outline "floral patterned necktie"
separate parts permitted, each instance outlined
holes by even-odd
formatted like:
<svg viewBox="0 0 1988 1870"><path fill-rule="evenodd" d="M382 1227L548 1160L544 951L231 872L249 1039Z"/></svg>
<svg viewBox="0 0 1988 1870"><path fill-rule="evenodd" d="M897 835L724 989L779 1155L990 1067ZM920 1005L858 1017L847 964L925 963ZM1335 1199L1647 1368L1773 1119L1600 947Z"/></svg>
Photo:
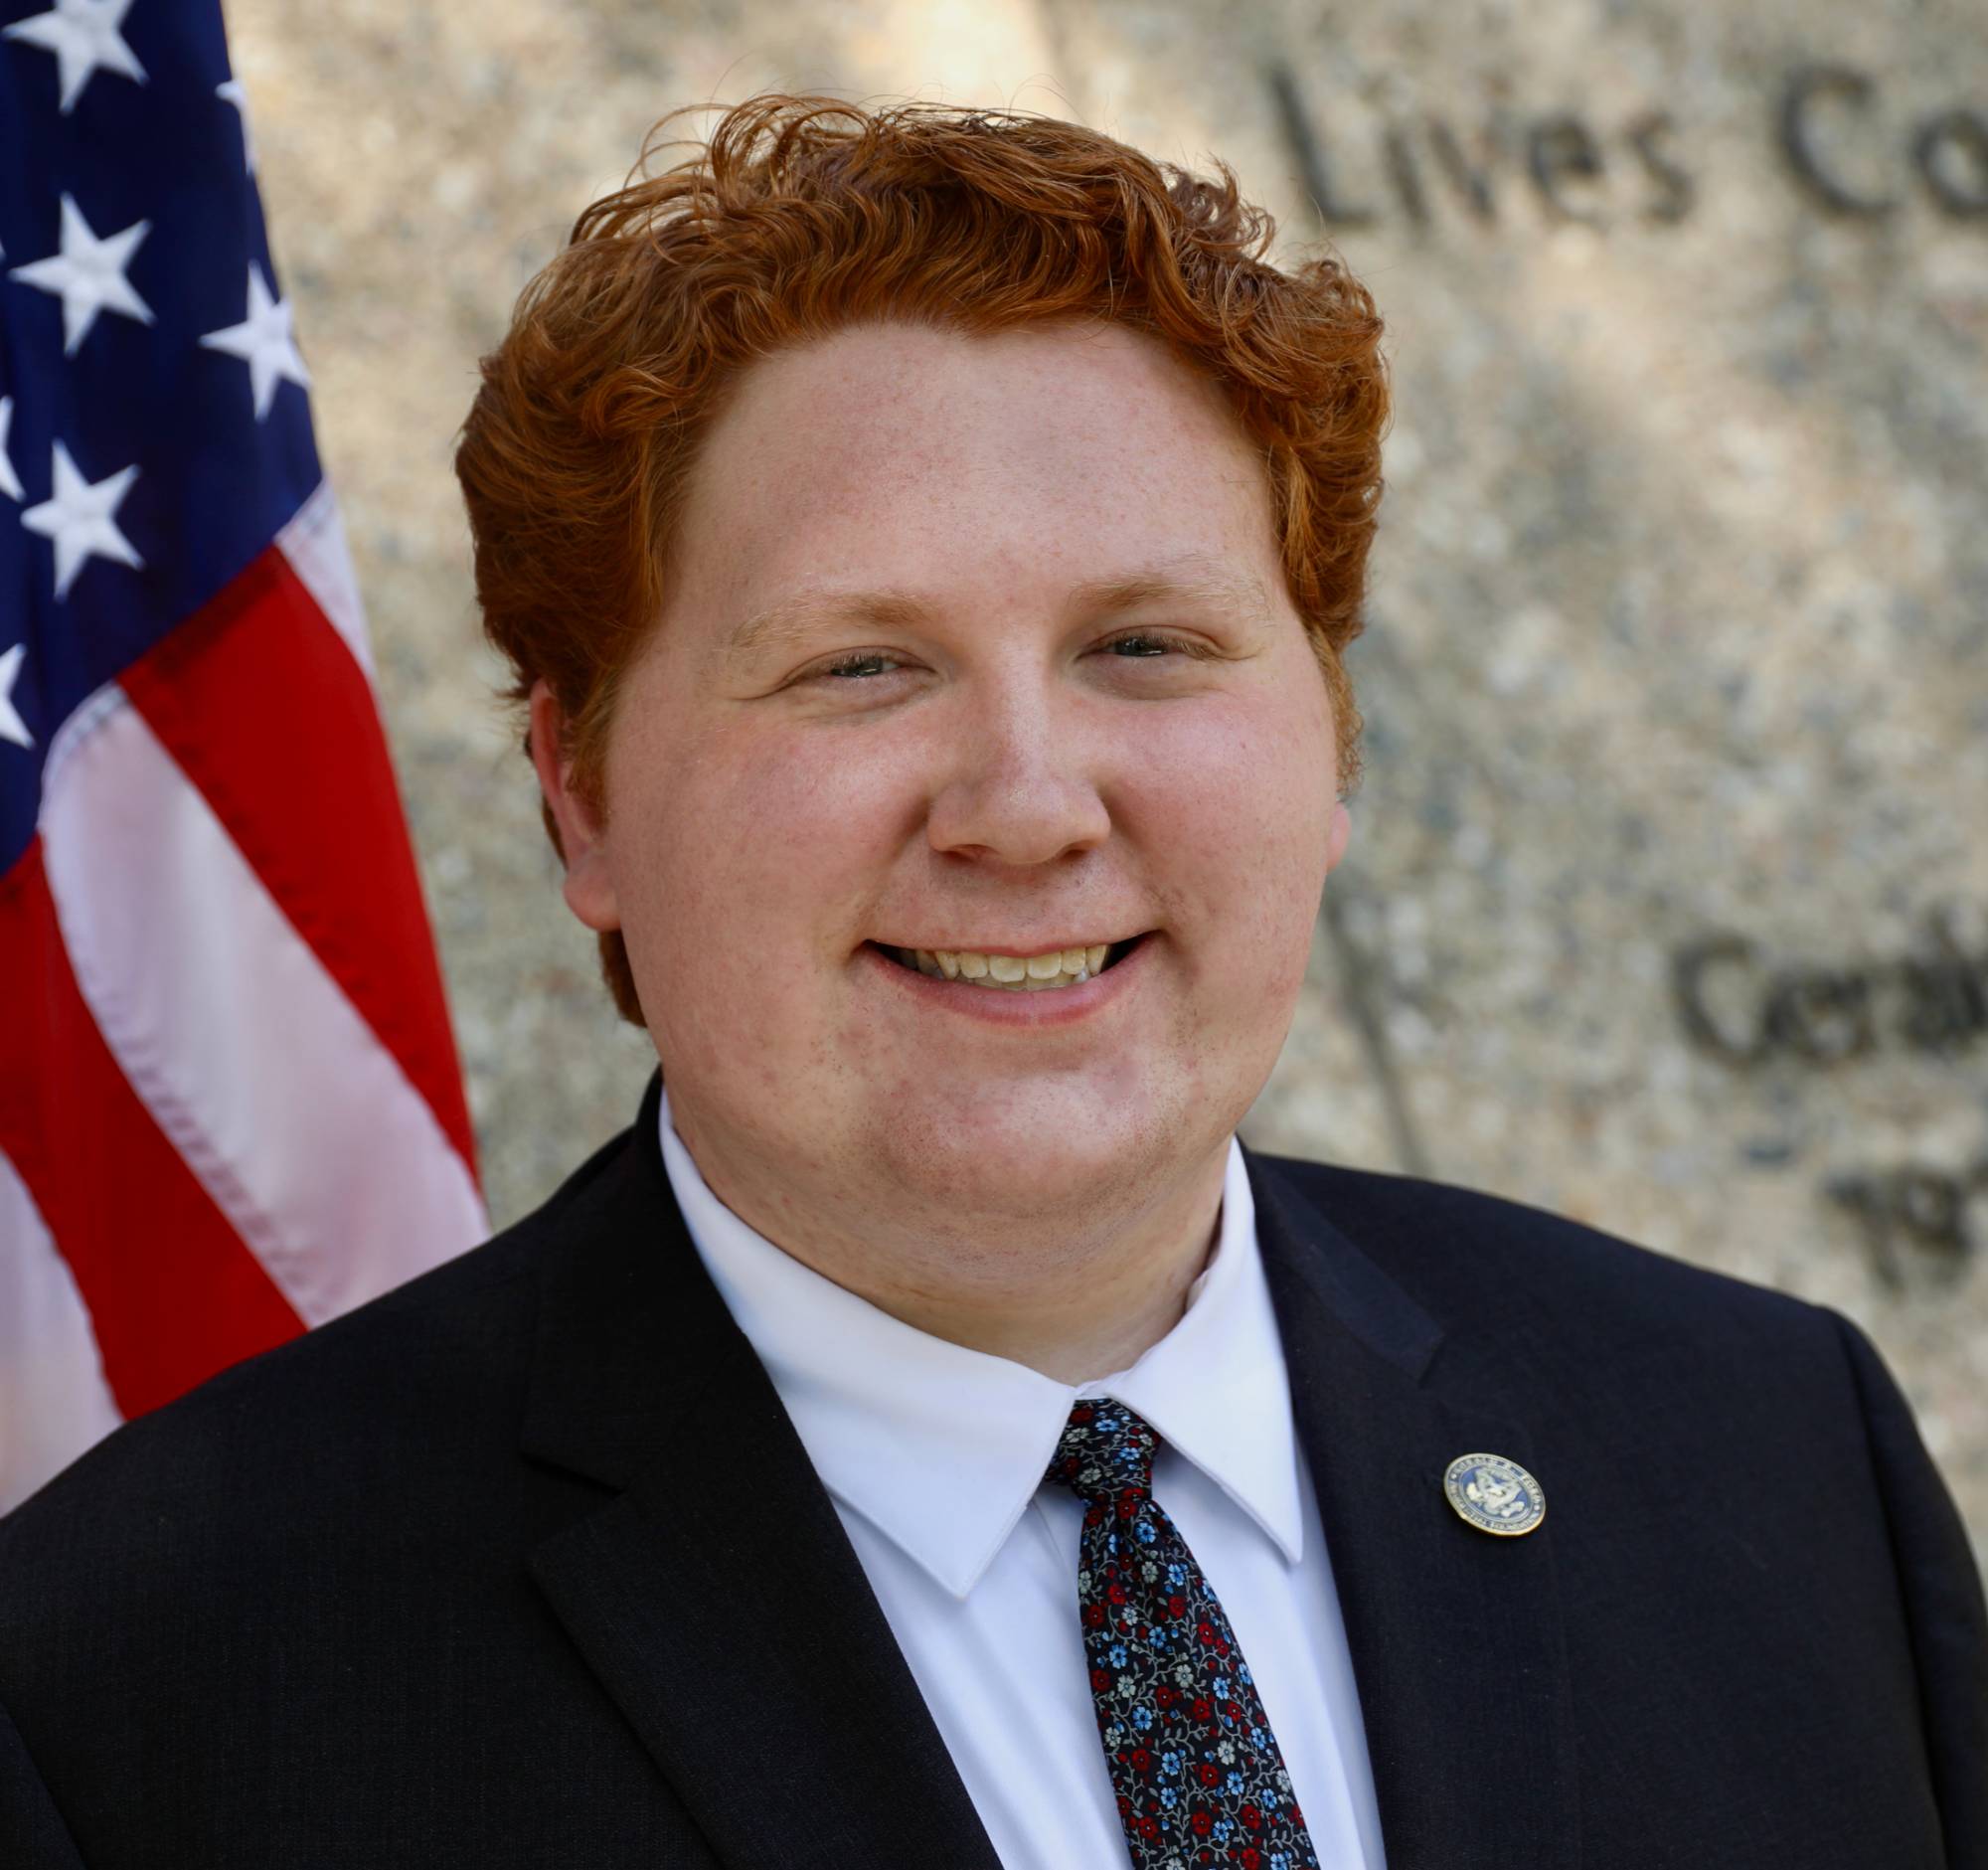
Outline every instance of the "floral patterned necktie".
<svg viewBox="0 0 1988 1870"><path fill-rule="evenodd" d="M1317 1870L1318 1861L1248 1668L1222 1606L1178 1530L1150 1492L1158 1435L1140 1416L1108 1398L1075 1405L1046 1478L1073 1490L1084 1505L1077 1596L1095 1711L1134 1870L1187 1870L1200 1865L1240 1865L1244 1870Z"/></svg>

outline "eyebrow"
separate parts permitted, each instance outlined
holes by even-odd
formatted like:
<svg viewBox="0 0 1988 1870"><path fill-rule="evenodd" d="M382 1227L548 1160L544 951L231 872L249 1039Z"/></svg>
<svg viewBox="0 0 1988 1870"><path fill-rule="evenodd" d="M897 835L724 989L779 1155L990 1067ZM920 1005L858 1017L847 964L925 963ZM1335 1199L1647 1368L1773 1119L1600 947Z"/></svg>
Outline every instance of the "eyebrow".
<svg viewBox="0 0 1988 1870"><path fill-rule="evenodd" d="M1084 582L1072 588L1065 600L1066 614L1104 617L1154 603L1183 602L1259 616L1271 606L1262 581L1257 575L1194 554L1124 575ZM803 589L752 614L739 624L721 646L720 654L735 657L759 648L793 643L828 625L853 622L910 628L931 623L936 608L913 594L896 591L840 592Z"/></svg>

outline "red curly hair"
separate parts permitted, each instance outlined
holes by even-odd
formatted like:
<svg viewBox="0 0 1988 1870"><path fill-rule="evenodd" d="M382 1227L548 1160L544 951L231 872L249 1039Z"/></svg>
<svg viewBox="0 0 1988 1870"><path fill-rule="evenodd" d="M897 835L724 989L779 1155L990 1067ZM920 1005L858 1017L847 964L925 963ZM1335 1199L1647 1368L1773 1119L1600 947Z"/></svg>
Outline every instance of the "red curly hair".
<svg viewBox="0 0 1988 1870"><path fill-rule="evenodd" d="M1218 161L1219 182L1159 162L1094 130L1034 114L908 103L874 111L824 96L764 93L731 108L685 161L651 171L673 113L654 126L628 184L582 211L565 248L524 289L503 342L486 357L455 459L472 532L476 589L486 634L512 665L514 701L544 678L566 721L573 786L597 811L606 737L621 677L662 607L673 532L700 449L728 388L752 361L859 322L893 318L977 333L1053 319L1113 321L1150 333L1220 386L1264 458L1289 594L1312 638L1332 696L1342 794L1358 784L1360 724L1341 656L1361 628L1366 566L1376 521L1388 389L1373 298L1333 256L1314 256L1287 273L1265 260L1275 223L1241 197L1232 170ZM621 935L601 935L603 974L624 1017L643 1020Z"/></svg>

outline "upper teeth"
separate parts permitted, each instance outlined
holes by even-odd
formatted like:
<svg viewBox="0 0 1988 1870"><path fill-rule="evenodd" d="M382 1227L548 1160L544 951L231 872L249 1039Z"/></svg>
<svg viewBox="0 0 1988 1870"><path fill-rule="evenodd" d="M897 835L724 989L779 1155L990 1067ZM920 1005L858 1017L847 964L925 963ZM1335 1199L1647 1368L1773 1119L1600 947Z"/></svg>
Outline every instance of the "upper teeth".
<svg viewBox="0 0 1988 1870"><path fill-rule="evenodd" d="M979 986L1017 991L1030 991L1062 987L1079 983L1101 970L1109 944L1099 943L1026 956L967 950L958 951L897 948L898 957L924 974L968 981Z"/></svg>

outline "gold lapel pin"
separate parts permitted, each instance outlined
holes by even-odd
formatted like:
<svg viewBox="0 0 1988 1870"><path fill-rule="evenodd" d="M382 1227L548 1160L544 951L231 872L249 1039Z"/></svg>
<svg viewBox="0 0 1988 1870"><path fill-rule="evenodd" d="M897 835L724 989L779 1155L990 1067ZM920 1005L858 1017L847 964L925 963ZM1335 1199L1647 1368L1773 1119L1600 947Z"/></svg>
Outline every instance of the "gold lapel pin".
<svg viewBox="0 0 1988 1870"><path fill-rule="evenodd" d="M1443 1490L1450 1505L1465 1522L1493 1536L1514 1537L1529 1534L1538 1528L1545 1518L1545 1494L1534 1476L1520 1464L1496 1454L1480 1452L1461 1455L1450 1463L1444 1475Z"/></svg>

